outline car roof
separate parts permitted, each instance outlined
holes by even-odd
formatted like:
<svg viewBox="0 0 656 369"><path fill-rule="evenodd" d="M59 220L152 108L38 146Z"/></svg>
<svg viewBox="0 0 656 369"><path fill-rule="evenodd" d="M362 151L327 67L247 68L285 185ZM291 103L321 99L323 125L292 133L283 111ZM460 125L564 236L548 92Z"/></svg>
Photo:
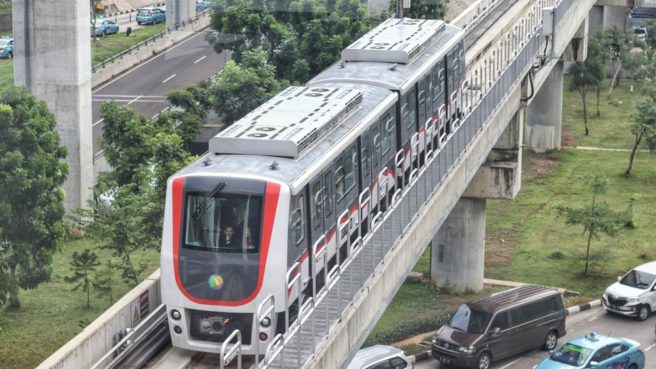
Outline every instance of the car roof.
<svg viewBox="0 0 656 369"><path fill-rule="evenodd" d="M595 350L606 345L614 343L619 343L628 344L623 340L618 338L607 336L597 335L597 340L592 340L585 336L574 339L568 342L568 343L572 344L589 349Z"/></svg>
<svg viewBox="0 0 656 369"><path fill-rule="evenodd" d="M558 292L552 289L540 286L532 285L524 285L477 299L466 303L467 306L479 310L491 313L503 310L554 295L558 295Z"/></svg>
<svg viewBox="0 0 656 369"><path fill-rule="evenodd" d="M380 345L376 345L363 349L359 350L356 354L354 358L349 365L347 369L361 369L366 367L382 359L393 356L404 356L402 350L396 347Z"/></svg>
<svg viewBox="0 0 656 369"><path fill-rule="evenodd" d="M645 272L652 274L656 274L656 261L651 261L653 262L645 263L633 269L635 270Z"/></svg>

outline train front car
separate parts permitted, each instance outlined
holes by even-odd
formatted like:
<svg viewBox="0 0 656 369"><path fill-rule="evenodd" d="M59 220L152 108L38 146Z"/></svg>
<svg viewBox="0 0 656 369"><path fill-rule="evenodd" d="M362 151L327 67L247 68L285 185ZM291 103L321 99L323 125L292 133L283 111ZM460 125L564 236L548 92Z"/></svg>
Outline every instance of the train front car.
<svg viewBox="0 0 656 369"><path fill-rule="evenodd" d="M218 353L226 339L238 329L241 334L242 354L263 356L276 336L289 330L299 320L299 306L316 300L316 292L325 289L325 276L328 270L349 261L352 241L364 236L368 230L370 208L385 209L370 201L370 191L377 191L379 186L372 186L386 165L391 165L394 149L393 126L386 128L381 150L375 151L373 162L369 145L374 133L392 124L395 113L396 95L383 88L350 84L325 84L315 87L290 87L232 125L210 140L210 151L173 176L168 182L161 261L162 299L167 308L173 346L192 350ZM366 158L357 158L360 152L368 153ZM310 257L316 251L322 255Z"/></svg>

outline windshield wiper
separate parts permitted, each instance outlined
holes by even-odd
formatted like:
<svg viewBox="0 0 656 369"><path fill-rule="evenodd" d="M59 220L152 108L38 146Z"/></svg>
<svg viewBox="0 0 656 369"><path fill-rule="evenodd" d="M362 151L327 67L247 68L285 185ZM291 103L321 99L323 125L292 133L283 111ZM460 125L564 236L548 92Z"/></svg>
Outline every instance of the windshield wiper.
<svg viewBox="0 0 656 369"><path fill-rule="evenodd" d="M206 196L201 204L197 207L192 216L196 220L198 220L200 216L204 215L208 208L208 206L210 202L216 193L217 193L227 184L224 182L220 182L213 190L213 191Z"/></svg>

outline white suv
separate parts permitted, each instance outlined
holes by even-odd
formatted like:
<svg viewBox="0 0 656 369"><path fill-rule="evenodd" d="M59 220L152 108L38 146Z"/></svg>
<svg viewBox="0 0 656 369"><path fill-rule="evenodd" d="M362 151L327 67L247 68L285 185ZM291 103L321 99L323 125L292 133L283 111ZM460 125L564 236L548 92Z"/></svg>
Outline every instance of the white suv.
<svg viewBox="0 0 656 369"><path fill-rule="evenodd" d="M618 281L606 289L602 299L602 304L607 311L629 316L635 316L638 320L643 321L649 317L650 312L656 310L656 261L654 261L635 268L622 277L618 277Z"/></svg>

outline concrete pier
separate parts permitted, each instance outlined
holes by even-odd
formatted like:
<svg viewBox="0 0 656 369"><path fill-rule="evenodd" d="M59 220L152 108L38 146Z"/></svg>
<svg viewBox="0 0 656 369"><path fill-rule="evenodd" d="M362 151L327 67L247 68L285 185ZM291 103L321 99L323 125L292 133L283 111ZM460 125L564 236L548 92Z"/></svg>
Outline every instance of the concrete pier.
<svg viewBox="0 0 656 369"><path fill-rule="evenodd" d="M483 289L485 245L485 225L486 199L478 199L461 197L450 213L432 241L431 262L431 280L439 287L447 286L457 291L479 291Z"/></svg>
<svg viewBox="0 0 656 369"><path fill-rule="evenodd" d="M66 194L65 206L67 210L86 205L86 200L92 198L93 174L93 162L91 124L91 109L90 30L89 26L90 12L90 5L89 1L67 0L13 0L13 28L15 44L14 76L16 85L26 86L37 99L46 101L49 108L56 118L57 123L56 130L60 133L61 143L69 149L66 161L69 165L69 175L64 187Z"/></svg>
<svg viewBox="0 0 656 369"><path fill-rule="evenodd" d="M166 8L167 12L166 19L166 24L167 28L174 29L176 24L183 22L188 23L189 19L196 16L196 4L194 0L166 0Z"/></svg>
<svg viewBox="0 0 656 369"><path fill-rule="evenodd" d="M563 61L551 61L556 63L541 88L536 92L534 97L526 109L526 148L538 153L542 153L549 150L560 149L561 143L562 111L563 85L563 76L564 68Z"/></svg>
<svg viewBox="0 0 656 369"><path fill-rule="evenodd" d="M621 31L625 30L626 22L626 18L630 8L623 6L604 6L603 17L603 27L606 29L611 29L615 27Z"/></svg>

